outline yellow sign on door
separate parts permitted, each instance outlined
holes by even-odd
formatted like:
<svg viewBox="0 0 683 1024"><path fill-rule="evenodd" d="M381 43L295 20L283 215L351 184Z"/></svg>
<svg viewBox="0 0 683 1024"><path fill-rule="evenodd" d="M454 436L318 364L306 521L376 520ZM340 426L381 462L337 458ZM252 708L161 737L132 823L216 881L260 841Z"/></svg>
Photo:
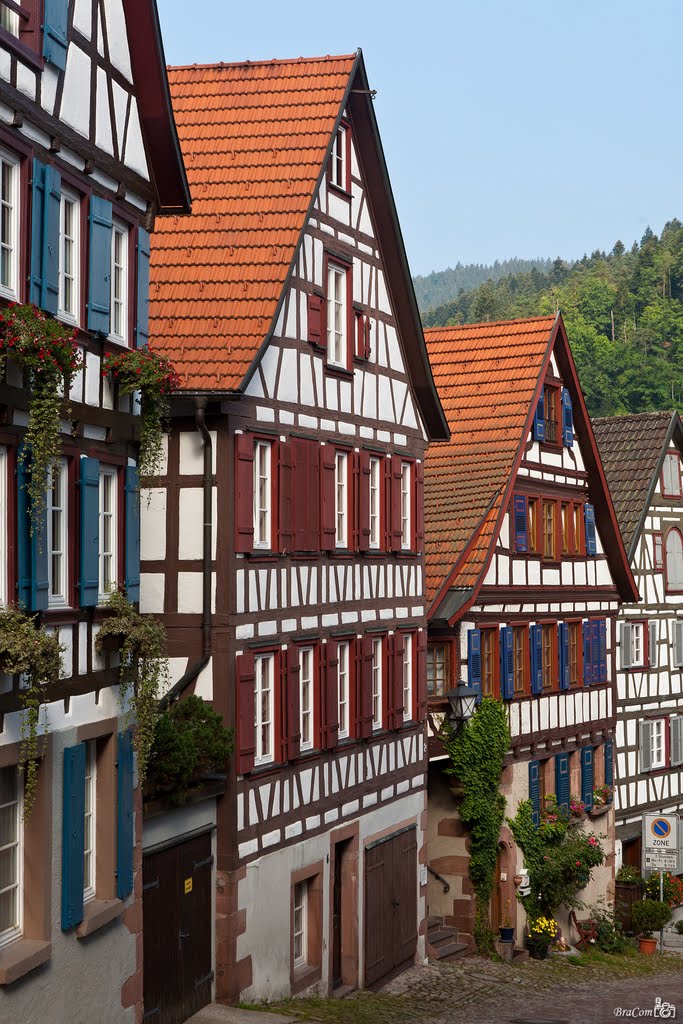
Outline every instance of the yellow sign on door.
<svg viewBox="0 0 683 1024"><path fill-rule="evenodd" d="M191 877L184 880L184 894L186 895L192 892L193 884L193 880Z"/></svg>

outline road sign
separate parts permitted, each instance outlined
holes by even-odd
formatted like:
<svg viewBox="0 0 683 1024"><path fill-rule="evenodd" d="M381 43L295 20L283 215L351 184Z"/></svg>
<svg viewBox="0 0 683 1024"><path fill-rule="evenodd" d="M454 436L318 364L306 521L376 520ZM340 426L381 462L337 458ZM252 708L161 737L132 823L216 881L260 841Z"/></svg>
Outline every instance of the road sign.
<svg viewBox="0 0 683 1024"><path fill-rule="evenodd" d="M655 871L667 871L675 873L677 869L678 857L676 852L650 851L645 851L645 866L646 870Z"/></svg>
<svg viewBox="0 0 683 1024"><path fill-rule="evenodd" d="M675 857L678 847L678 816L674 814L653 814L643 814L642 827L642 836L643 848L645 852L654 852L669 853Z"/></svg>

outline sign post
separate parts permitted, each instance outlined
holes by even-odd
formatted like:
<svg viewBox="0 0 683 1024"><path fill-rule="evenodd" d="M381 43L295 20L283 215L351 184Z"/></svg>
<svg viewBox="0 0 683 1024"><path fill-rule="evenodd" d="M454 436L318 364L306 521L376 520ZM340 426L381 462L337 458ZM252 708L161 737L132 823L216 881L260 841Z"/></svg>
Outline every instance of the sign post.
<svg viewBox="0 0 683 1024"><path fill-rule="evenodd" d="M664 871L676 872L678 857L678 814L660 814L644 813L642 820L643 873L658 871L660 880L660 901L663 901L663 875ZM660 952L663 952L663 927L660 931Z"/></svg>

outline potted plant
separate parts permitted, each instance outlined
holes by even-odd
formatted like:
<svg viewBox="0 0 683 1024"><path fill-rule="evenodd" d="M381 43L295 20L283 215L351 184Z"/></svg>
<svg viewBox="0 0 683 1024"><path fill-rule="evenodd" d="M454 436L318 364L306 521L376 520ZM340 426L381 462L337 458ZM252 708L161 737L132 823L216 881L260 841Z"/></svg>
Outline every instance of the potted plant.
<svg viewBox="0 0 683 1024"><path fill-rule="evenodd" d="M509 898L505 904L505 911L502 924L499 928L499 932L500 940L504 942L510 942L514 941L515 928L512 924L511 917L511 906Z"/></svg>
<svg viewBox="0 0 683 1024"><path fill-rule="evenodd" d="M528 923L528 938L527 943L530 955L534 959L543 960L547 957L550 944L555 938L557 934L557 923L551 918L539 916L538 918L532 919Z"/></svg>
<svg viewBox="0 0 683 1024"><path fill-rule="evenodd" d="M645 899L633 904L631 912L634 929L639 935L639 947L641 952L651 956L655 952L657 941L653 936L653 932L661 930L667 924L671 917L671 911L667 904L659 900Z"/></svg>

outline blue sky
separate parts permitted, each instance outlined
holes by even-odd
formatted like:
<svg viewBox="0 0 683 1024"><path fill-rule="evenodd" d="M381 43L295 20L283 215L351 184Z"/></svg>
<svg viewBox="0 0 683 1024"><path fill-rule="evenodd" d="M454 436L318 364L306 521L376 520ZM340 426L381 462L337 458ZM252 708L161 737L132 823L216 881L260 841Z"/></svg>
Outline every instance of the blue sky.
<svg viewBox="0 0 683 1024"><path fill-rule="evenodd" d="M683 219L683 76L679 54L683 29L683 4L678 0L563 0L483 0L407 3L402 0L346 0L345 4L308 0L201 1L201 17L187 18L187 0L158 0L167 59L170 64L306 56L363 50L371 87L377 89L376 112L412 271L420 274L461 262L492 262L495 258L547 256L578 257L597 248L609 250L619 237L628 246L650 225L657 233L674 215Z"/></svg>

